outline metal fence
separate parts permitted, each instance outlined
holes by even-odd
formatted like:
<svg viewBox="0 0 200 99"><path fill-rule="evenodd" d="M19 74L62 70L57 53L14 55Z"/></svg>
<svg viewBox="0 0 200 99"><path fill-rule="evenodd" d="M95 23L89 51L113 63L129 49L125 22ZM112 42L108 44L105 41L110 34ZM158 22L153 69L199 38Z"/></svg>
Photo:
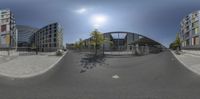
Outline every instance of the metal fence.
<svg viewBox="0 0 200 99"><path fill-rule="evenodd" d="M22 47L20 48L0 48L0 56L10 56L23 55L36 55L38 53L36 49L34 49L26 47L27 48Z"/></svg>
<svg viewBox="0 0 200 99"><path fill-rule="evenodd" d="M103 53L107 55L146 55L152 53L159 53L163 51L163 49L158 47L150 46L139 46L137 47L132 47L132 49L128 49L124 50L125 49L117 50L112 50L114 49L107 50L99 49L97 50L97 54L103 54ZM71 49L73 50L81 52L86 52L95 53L95 49L87 49L81 48L83 49Z"/></svg>
<svg viewBox="0 0 200 99"><path fill-rule="evenodd" d="M16 52L21 56L31 55L35 55L38 54L38 50L34 48L26 47L21 47L17 48Z"/></svg>

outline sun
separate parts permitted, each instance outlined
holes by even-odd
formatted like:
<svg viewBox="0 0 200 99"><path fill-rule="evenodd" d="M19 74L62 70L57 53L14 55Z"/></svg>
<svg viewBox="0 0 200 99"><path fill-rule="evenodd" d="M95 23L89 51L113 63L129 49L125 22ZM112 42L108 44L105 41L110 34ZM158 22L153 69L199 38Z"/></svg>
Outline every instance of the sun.
<svg viewBox="0 0 200 99"><path fill-rule="evenodd" d="M105 15L93 15L92 17L92 21L97 24L101 24L106 22L107 18Z"/></svg>
<svg viewBox="0 0 200 99"><path fill-rule="evenodd" d="M97 27L98 25L98 27L106 23L107 19L107 16L98 14L94 15L91 17L92 22L94 27Z"/></svg>

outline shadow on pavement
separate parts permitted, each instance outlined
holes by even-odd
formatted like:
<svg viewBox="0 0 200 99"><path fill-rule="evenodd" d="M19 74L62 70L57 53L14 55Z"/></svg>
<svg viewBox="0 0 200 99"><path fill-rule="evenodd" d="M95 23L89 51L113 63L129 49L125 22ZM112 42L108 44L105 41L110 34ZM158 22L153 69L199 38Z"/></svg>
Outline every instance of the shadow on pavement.
<svg viewBox="0 0 200 99"><path fill-rule="evenodd" d="M87 71L88 70L90 70L97 66L106 65L105 62L105 56L103 55L99 55L95 56L94 54L86 54L82 59L81 57L81 62L80 60L82 68L80 72L81 73L83 73Z"/></svg>

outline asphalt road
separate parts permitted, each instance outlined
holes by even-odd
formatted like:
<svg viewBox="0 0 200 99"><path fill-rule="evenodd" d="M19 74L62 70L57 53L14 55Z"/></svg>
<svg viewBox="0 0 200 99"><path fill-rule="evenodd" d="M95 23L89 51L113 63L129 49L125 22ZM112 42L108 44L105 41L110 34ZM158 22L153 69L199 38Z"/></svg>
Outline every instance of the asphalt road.
<svg viewBox="0 0 200 99"><path fill-rule="evenodd" d="M11 84L13 85L2 83L0 85L0 99L200 99L200 76L193 73L188 70L177 61L169 51L163 52L162 53L136 57L137 56L113 56L99 57L95 59L90 57L83 53L74 52L70 51L63 59L58 65L58 69L44 80L38 81L40 82L30 84L26 83L20 84ZM11 82L15 82L14 80Z"/></svg>

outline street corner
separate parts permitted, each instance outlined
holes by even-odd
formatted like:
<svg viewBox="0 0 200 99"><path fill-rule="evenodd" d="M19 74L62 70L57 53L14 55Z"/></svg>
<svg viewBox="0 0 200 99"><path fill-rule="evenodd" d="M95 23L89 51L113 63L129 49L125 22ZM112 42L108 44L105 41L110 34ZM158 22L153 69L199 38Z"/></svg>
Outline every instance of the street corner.
<svg viewBox="0 0 200 99"><path fill-rule="evenodd" d="M68 52L67 50L65 53L64 51L62 56L55 56L57 57L46 55L41 55L23 56L19 56L16 58L5 63L0 64L0 78L1 78L9 82L9 81L18 82L22 81L22 82L26 80L35 79L39 78L39 79L48 77L51 74L55 71L56 71L57 65L63 58Z"/></svg>

